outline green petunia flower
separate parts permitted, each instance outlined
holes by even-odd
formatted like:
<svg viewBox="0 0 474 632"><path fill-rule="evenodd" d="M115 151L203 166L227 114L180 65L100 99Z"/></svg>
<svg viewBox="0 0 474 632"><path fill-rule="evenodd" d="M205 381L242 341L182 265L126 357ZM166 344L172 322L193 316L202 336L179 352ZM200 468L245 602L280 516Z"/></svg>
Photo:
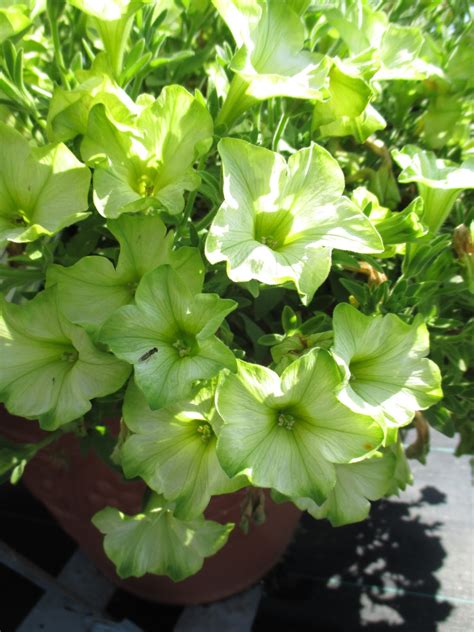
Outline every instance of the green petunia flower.
<svg viewBox="0 0 474 632"><path fill-rule="evenodd" d="M403 183L416 182L419 193L424 203L424 211L422 217L422 221L429 229L432 234L437 233L450 213L457 198L463 190L474 188L474 157L469 158L460 165L442 159L438 159L434 153L429 151L424 151L413 145L407 145L400 151L393 151L393 157L402 169L398 180Z"/></svg>
<svg viewBox="0 0 474 632"><path fill-rule="evenodd" d="M198 249L189 247L172 250L174 236L172 231L167 232L166 227L159 216L141 215L124 215L116 220L109 220L107 227L120 244L120 252L116 268L108 258L101 256L90 256L81 258L77 263L70 267L51 265L47 274L47 286L58 284L58 297L62 310L69 320L84 327L91 333L95 333L116 309L133 301L136 289L142 277L162 264L168 264L178 271L182 279L193 293L201 292L204 275L204 267Z"/></svg>
<svg viewBox="0 0 474 632"><path fill-rule="evenodd" d="M323 148L314 144L293 154L286 163L281 155L240 140L224 139L218 144L224 171L224 202L212 223L205 246L206 258L212 263L226 260L228 277L235 282L245 282L254 279L270 285L277 285L289 282L294 284L304 304L308 304L317 289L328 276L331 263L331 252L334 248L359 252L379 252L383 250L383 244L377 232L358 207L342 195L344 184L343 174L336 160Z"/></svg>
<svg viewBox="0 0 474 632"><path fill-rule="evenodd" d="M228 375L218 389L216 403L224 425L218 436L217 453L224 470L232 477L241 473L246 474L253 485L272 488L292 498L307 497L320 504L327 498L336 483L335 463L347 463L362 457L376 449L383 439L383 430L373 419L353 412L339 402L335 390L340 386L341 376L335 361L328 352L322 349L313 349L286 368L280 377L268 368L239 361L237 375Z"/></svg>
<svg viewBox="0 0 474 632"><path fill-rule="evenodd" d="M40 147L31 147L27 141L20 133L0 122L0 241L28 242L33 241L42 235L53 235L65 227L88 217L88 194L90 182L90 170L74 157L71 151L62 143Z"/></svg>
<svg viewBox="0 0 474 632"><path fill-rule="evenodd" d="M211 496L233 492L248 483L244 476L231 480L222 469L216 454L217 434L222 424L214 405L215 387L203 387L191 401L168 406L157 411L151 411L142 393L132 381L127 391L124 402L123 415L127 428L133 432L125 441L120 452L120 461L127 478L139 476L157 493L161 493L169 500L175 501L175 515L181 518L193 518L202 513L209 503Z"/></svg>
<svg viewBox="0 0 474 632"><path fill-rule="evenodd" d="M331 7L323 11L329 23L338 31L340 36L347 46L351 55L351 59L355 64L360 60L367 64L367 57L371 57L374 63L372 75L375 80L422 80L431 75L443 75L442 70L425 59L423 47L424 43L424 36L420 28L416 26L403 26L398 24L390 23L387 14L383 11L374 10L367 1L348 3L336 8Z"/></svg>
<svg viewBox="0 0 474 632"><path fill-rule="evenodd" d="M154 495L144 513L133 516L127 516L117 509L108 507L98 512L92 519L94 525L105 535L104 548L106 553L116 566L117 574L122 578L131 577L140 577L148 573L167 575L175 582L183 580L201 569L205 558L213 555L225 545L234 525L230 523L224 525L206 520L201 516L192 520L180 520L173 515L173 503L167 502L162 496Z"/></svg>
<svg viewBox="0 0 474 632"><path fill-rule="evenodd" d="M322 101L316 101L313 112L312 129L317 131L320 137L352 135L358 143L362 143L374 132L384 128L386 124L385 120L369 102L373 94L369 85L364 79L356 66L335 58L329 74L329 98Z"/></svg>
<svg viewBox="0 0 474 632"><path fill-rule="evenodd" d="M91 26L98 32L109 61L111 72L116 80L120 79L123 66L123 61L127 43L132 28L134 15L141 7L151 2L151 0L68 0L69 4L74 6L87 15Z"/></svg>
<svg viewBox="0 0 474 632"><path fill-rule="evenodd" d="M404 245L408 243L415 243L427 233L427 229L420 220L423 214L423 200L417 196L403 211L392 211L388 208L381 206L377 196L364 187L358 187L351 193L351 198L368 217L379 233L386 247L383 257L392 256L396 251L394 246L401 245L402 253L405 249Z"/></svg>
<svg viewBox="0 0 474 632"><path fill-rule="evenodd" d="M86 133L89 114L90 110L99 103L104 104L110 117L123 123L131 122L134 116L139 115L140 109L127 94L106 73L106 68L102 68L98 71L80 71L78 74L81 82L73 90L66 90L60 86L56 86L48 109L47 126L48 138L54 142L60 141L65 142Z"/></svg>
<svg viewBox="0 0 474 632"><path fill-rule="evenodd" d="M416 411L426 409L442 398L440 370L437 365L426 357L429 351L429 335L425 324L416 321L410 326L393 313L382 316L366 316L348 304L340 304L335 308L333 317L334 335L334 353L345 374L345 383L339 394L340 401L355 411L384 419L386 427L397 428L410 423Z"/></svg>
<svg viewBox="0 0 474 632"><path fill-rule="evenodd" d="M300 509L305 510L312 516L317 519L327 518L333 527L338 527L363 521L368 517L371 506L371 501L376 501L391 493L397 493L399 488L404 489L411 481L411 475L408 468L404 467L406 475L403 480L397 480L397 484L394 490L394 484L399 458L407 462L402 448L401 453L392 445L383 453L378 453L370 458L352 464L336 465L336 484L325 502L320 507L309 498L292 500Z"/></svg>
<svg viewBox="0 0 474 632"><path fill-rule="evenodd" d="M81 146L81 153L84 160L95 167L94 176L94 201L99 212L105 217L116 218L123 213L145 210L151 207L164 208L173 215L181 212L184 204L183 191L196 189L201 179L192 167L196 159L206 153L212 142L213 126L212 119L201 99L193 96L183 87L176 85L164 87L158 99L142 98L138 103L141 107L140 113L131 121L125 122L113 120L103 104L97 104L90 111L87 131Z"/></svg>
<svg viewBox="0 0 474 632"><path fill-rule="evenodd" d="M100 340L108 345L118 357L134 365L136 382L145 395L148 403L153 410L192 397L193 382L215 377L223 367L235 371L235 359L233 353L215 334L224 319L237 305L234 301L220 298L217 294L193 294L175 271L169 265L163 265L143 277L138 286L135 297L136 305L127 305L117 310L104 324L100 333Z"/></svg>
<svg viewBox="0 0 474 632"><path fill-rule="evenodd" d="M322 96L331 62L327 57L303 49L305 38L305 28L299 14L301 10L297 3L292 6L279 0L213 0L213 3L231 31L237 46L237 50L230 67L236 74L231 83L228 95L217 119L217 124L229 125L242 113L256 101L278 96L285 96L306 99L316 99Z"/></svg>
<svg viewBox="0 0 474 632"><path fill-rule="evenodd" d="M85 331L66 320L58 308L56 292L53 288L40 293L28 303L21 305L11 304L3 300L1 306L0 329L0 398L11 414L39 420L44 429L53 430L82 416L91 408L91 400L117 391L124 383L130 372L130 367L110 354L98 350L92 343Z"/></svg>

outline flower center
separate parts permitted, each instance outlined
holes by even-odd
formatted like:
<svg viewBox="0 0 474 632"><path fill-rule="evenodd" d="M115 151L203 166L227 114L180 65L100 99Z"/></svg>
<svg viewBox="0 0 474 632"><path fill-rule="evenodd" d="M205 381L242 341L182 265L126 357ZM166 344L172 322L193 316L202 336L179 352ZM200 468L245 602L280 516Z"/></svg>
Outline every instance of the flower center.
<svg viewBox="0 0 474 632"><path fill-rule="evenodd" d="M277 418L277 422L278 426L285 428L287 430L292 430L294 426L296 420L294 416L290 414L286 413L279 413Z"/></svg>
<svg viewBox="0 0 474 632"><path fill-rule="evenodd" d="M126 284L126 288L130 291L133 296L135 295L138 285L139 281L130 281L130 282Z"/></svg>
<svg viewBox="0 0 474 632"><path fill-rule="evenodd" d="M191 349L183 340L179 339L174 342L172 346L177 350L180 357L185 357L190 355Z"/></svg>
<svg viewBox="0 0 474 632"><path fill-rule="evenodd" d="M273 250L277 250L284 246L291 231L293 222L293 218L290 212L285 210L266 212L265 211L257 212L254 225L254 239Z"/></svg>
<svg viewBox="0 0 474 632"><path fill-rule="evenodd" d="M21 209L17 209L17 214L14 219L13 223L18 226L24 226L28 225L29 222L25 212Z"/></svg>
<svg viewBox="0 0 474 632"><path fill-rule="evenodd" d="M78 358L78 353L75 349L73 350L68 350L63 352L61 356L61 360L65 362L72 363L76 362Z"/></svg>
<svg viewBox="0 0 474 632"><path fill-rule="evenodd" d="M137 185L137 191L141 197L149 197L153 195L154 189L154 183L152 179L148 174L143 174L139 179Z"/></svg>
<svg viewBox="0 0 474 632"><path fill-rule="evenodd" d="M197 345L196 341L194 337L186 334L179 334L175 341L171 343L173 348L177 351L178 355L182 358L190 356L195 354L197 350Z"/></svg>
<svg viewBox="0 0 474 632"><path fill-rule="evenodd" d="M279 242L271 236L262 236L260 240L260 241L263 245L267 245L270 249L272 249L276 250L279 246Z"/></svg>
<svg viewBox="0 0 474 632"><path fill-rule="evenodd" d="M214 434L213 430L211 426L207 421L199 423L196 430L200 437L202 442L206 444L210 441Z"/></svg>
<svg viewBox="0 0 474 632"><path fill-rule="evenodd" d="M364 370L366 366L366 361L363 357L362 359L358 359L353 361L349 363L349 367L350 375L349 382L353 383L364 378Z"/></svg>

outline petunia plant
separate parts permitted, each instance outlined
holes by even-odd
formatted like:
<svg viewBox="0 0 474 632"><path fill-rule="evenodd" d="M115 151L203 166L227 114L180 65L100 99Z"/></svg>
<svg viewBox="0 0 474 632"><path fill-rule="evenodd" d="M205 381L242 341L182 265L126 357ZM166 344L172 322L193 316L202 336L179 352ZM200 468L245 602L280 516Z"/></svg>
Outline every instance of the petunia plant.
<svg viewBox="0 0 474 632"><path fill-rule="evenodd" d="M412 480L407 458L427 459L430 426L459 438L458 453L474 453L471 389L474 288L472 229L473 149L467 133L470 123L469 15L452 4L378 2L312 3L307 0L112 0L0 3L0 400L7 415L24 417L42 430L38 442L16 443L10 439L17 420L8 417L9 430L0 439L0 477L16 483L41 450L66 434L112 466L126 489L144 490L133 510L112 500L91 517L104 539L104 549L122 579L153 573L180 581L194 574L238 532L260 529L270 503L287 503L337 527L365 520L373 502L402 492ZM227 502L236 510L217 522L214 508ZM281 528L269 520L265 528Z"/></svg>
<svg viewBox="0 0 474 632"><path fill-rule="evenodd" d="M384 424L399 426L409 423L413 418L415 411L426 409L441 398L439 367L426 357L429 351L429 340L426 324L414 321L410 326L393 314L372 317L364 315L348 304L340 304L335 308L333 317L334 335L334 354L344 374L344 383L338 397L354 411L369 413L375 417L379 416Z"/></svg>

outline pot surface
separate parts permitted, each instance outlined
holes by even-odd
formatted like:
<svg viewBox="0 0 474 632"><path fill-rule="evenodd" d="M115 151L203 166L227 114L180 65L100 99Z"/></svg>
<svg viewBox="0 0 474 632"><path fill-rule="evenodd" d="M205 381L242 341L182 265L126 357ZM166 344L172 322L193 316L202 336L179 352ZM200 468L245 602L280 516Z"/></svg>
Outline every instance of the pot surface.
<svg viewBox="0 0 474 632"><path fill-rule="evenodd" d="M91 523L92 516L105 506L111 505L128 514L139 514L145 485L140 482L124 480L120 473L110 468L91 450L86 454L81 450L79 442L73 435L66 435L38 453L25 469L23 480L27 487L48 509L66 531L94 561L100 570L116 584L142 598L163 603L190 605L215 601L239 592L255 583L277 563L287 547L302 514L292 503L276 504L271 500L269 492L265 491L265 505L266 521L260 527L252 524L247 535L240 530L241 506L247 490L213 498L205 512L206 518L222 523L231 522L237 523L226 544L216 555L205 560L202 570L184 581L176 583L166 577L148 574L140 578L120 579L103 551L103 536ZM1 409L0 420L0 433L13 441L36 442L47 433L38 429L36 422L11 416Z"/></svg>

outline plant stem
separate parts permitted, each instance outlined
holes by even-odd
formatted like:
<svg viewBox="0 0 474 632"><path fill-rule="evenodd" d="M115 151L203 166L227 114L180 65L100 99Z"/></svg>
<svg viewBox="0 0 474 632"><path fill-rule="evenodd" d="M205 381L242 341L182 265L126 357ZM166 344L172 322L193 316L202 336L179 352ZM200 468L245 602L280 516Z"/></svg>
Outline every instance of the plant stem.
<svg viewBox="0 0 474 632"><path fill-rule="evenodd" d="M272 150L277 152L279 140L284 133L289 120L289 115L285 112L283 112L280 117L272 142Z"/></svg>
<svg viewBox="0 0 474 632"><path fill-rule="evenodd" d="M66 89L70 89L70 84L68 79L60 42L58 25L59 21L59 15L57 11L54 7L53 0L48 0L47 5L47 12L53 41L54 55L57 68L64 88Z"/></svg>
<svg viewBox="0 0 474 632"><path fill-rule="evenodd" d="M364 145L374 153L383 159L386 164L391 167L393 163L390 153L388 149L383 141L374 137L375 136L371 136L364 141Z"/></svg>
<svg viewBox="0 0 474 632"><path fill-rule="evenodd" d="M197 232L206 228L209 226L217 212L217 209L213 207L210 211L207 212L205 216L198 221L196 222L195 227Z"/></svg>
<svg viewBox="0 0 474 632"><path fill-rule="evenodd" d="M349 183L355 182L369 178L374 172L374 170L368 167L364 167L359 170L353 174L348 176L345 178L346 184Z"/></svg>
<svg viewBox="0 0 474 632"><path fill-rule="evenodd" d="M40 441L36 444L38 452L40 450L52 443L65 433L62 429L58 429L55 431L50 433Z"/></svg>
<svg viewBox="0 0 474 632"><path fill-rule="evenodd" d="M182 231L185 227L191 215L194 204L197 194L197 189L193 190L195 191L191 191L187 200L182 219L178 226L177 235L182 234ZM202 170L205 164L206 158L208 156L202 156L199 161L198 166L198 172Z"/></svg>

